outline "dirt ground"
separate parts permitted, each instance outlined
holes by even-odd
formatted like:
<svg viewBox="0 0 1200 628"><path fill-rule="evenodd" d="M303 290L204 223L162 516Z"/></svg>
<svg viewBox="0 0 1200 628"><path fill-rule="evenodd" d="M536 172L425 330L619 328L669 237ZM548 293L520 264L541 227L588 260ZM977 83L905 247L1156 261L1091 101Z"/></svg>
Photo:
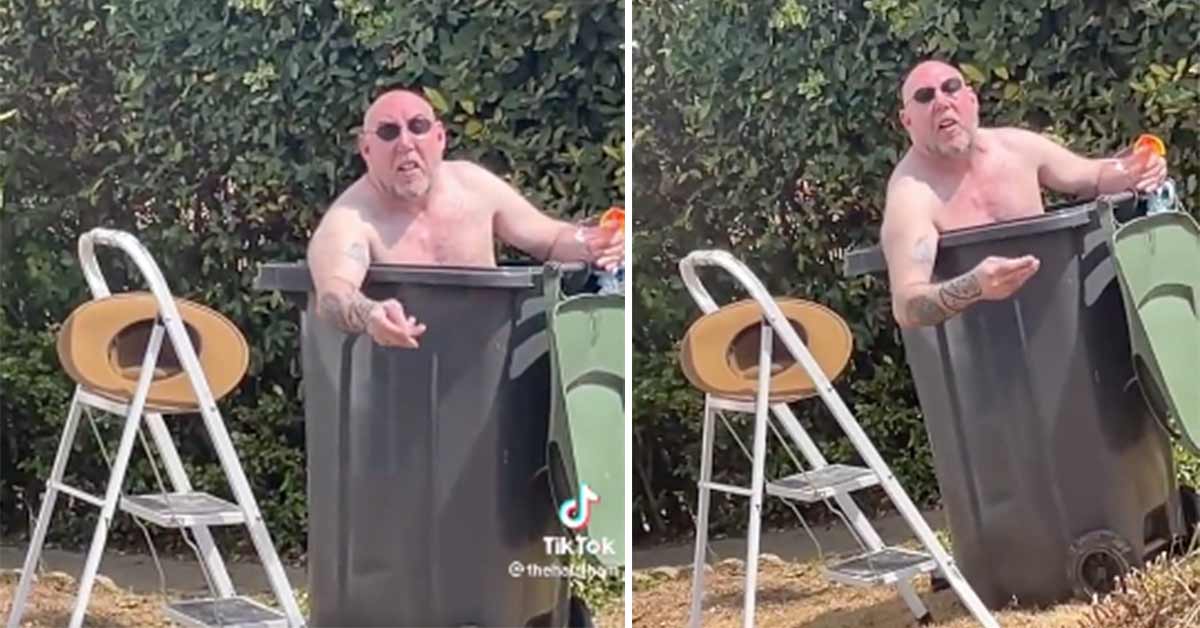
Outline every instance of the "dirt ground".
<svg viewBox="0 0 1200 628"><path fill-rule="evenodd" d="M848 587L824 580L816 563L788 563L767 557L760 565L756 625L762 628L902 628L916 625L916 621L891 587L865 588ZM689 570L641 571L635 579L632 625L647 628L676 628L686 624L690 592ZM169 628L174 625L162 614L163 596L128 593L99 578L89 605L87 626L98 628ZM68 623L76 589L74 577L61 573L43 574L32 594L21 626L31 628L57 628ZM743 573L731 564L721 564L706 577L704 627L737 628L741 626ZM1090 606L1074 604L1055 607L1042 612L1006 611L996 615L1004 628L1082 627ZM927 578L918 579L918 592L934 615L934 626L941 628L973 628L977 626L949 590L931 594ZM0 617L7 617L18 578L11 571L0 576ZM595 618L598 628L624 627L623 604L619 602L609 606Z"/></svg>
<svg viewBox="0 0 1200 628"><path fill-rule="evenodd" d="M90 599L85 626L89 628L174 628L175 624L167 620L162 610L165 600L163 595L143 595L131 593L113 585L107 578L99 577ZM60 572L51 572L41 576L28 601L21 626L25 628L59 628L68 624L77 589L77 582L71 575ZM10 612L12 596L18 584L18 575L12 571L0 573L0 619L6 620ZM618 600L594 618L597 628L620 628L625 626L623 604Z"/></svg>
<svg viewBox="0 0 1200 628"><path fill-rule="evenodd" d="M763 628L904 628L918 624L893 587L858 588L833 583L823 577L818 563L790 563L765 556L760 563L756 602L756 626ZM691 584L690 569L652 571L654 575L643 573L635 579L632 624L644 628L676 628L687 624ZM740 628L743 603L743 570L731 563L721 563L705 577L704 627ZM1082 603L1054 607L1041 612L1005 611L995 615L1004 628L1082 627L1091 607ZM917 592L933 614L933 625L942 628L977 628L977 624L950 589L931 594L928 577L917 579Z"/></svg>
<svg viewBox="0 0 1200 628"><path fill-rule="evenodd" d="M166 619L162 609L165 599L160 595L137 595L122 590L112 584L107 578L98 577L89 604L86 625L90 628L171 628L175 625ZM75 578L62 572L50 572L42 576L32 590L23 616L22 627L35 628L59 628L69 623L77 587ZM8 619L12 598L17 586L18 576L13 571L0 575L0 618Z"/></svg>

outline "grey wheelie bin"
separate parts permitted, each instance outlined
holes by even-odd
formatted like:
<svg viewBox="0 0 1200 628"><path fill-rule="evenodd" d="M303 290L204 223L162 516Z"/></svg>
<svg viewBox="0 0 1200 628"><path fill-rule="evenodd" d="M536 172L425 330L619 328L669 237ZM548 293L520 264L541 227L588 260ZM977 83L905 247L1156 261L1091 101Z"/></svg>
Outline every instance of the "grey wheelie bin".
<svg viewBox="0 0 1200 628"><path fill-rule="evenodd" d="M1125 310L1105 231L1093 203L1050 208L1045 215L941 234L934 275L935 282L970 271L984 257L1034 255L1042 261L1038 272L1009 300L978 303L940 325L903 330L902 337L934 455L934 464L949 525L955 558L972 586L989 607L998 608L1015 600L1021 606L1050 603L1109 589L1115 577L1186 535L1170 437L1151 413L1135 379ZM887 274L879 247L850 252L847 258L846 274ZM1131 211L1132 197L1122 198L1123 211Z"/></svg>
<svg viewBox="0 0 1200 628"><path fill-rule="evenodd" d="M312 626L566 626L569 613L568 578L528 573L528 564L551 570L566 559L548 554L544 537L562 534L551 492L546 453L551 392L540 267L465 268L373 265L361 290L372 299L397 298L427 329L417 350L382 347L366 335L349 335L315 316L310 273L304 264L269 264L261 269L255 288L280 291L301 304L301 345L306 432L309 528L307 555Z"/></svg>

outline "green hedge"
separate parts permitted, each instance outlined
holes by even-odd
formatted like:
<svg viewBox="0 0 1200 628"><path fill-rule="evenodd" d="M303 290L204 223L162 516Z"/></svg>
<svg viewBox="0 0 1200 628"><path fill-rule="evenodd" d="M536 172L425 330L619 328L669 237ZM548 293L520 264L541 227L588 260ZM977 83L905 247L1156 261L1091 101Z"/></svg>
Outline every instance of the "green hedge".
<svg viewBox="0 0 1200 628"><path fill-rule="evenodd" d="M839 390L912 496L925 504L937 498L928 443L896 327L891 320L886 285L876 278L843 279L841 261L845 248L877 244L886 179L908 143L897 120L897 90L905 71L921 58L936 57L960 64L980 95L983 125L1018 125L1052 134L1080 153L1112 154L1142 132L1156 132L1169 144L1169 163L1189 207L1200 208L1200 43L1200 1L1156 0L1133 2L871 0L842 2L681 0L639 4L635 14L634 121L634 485L635 533L640 539L679 537L692 531L702 398L684 382L676 364L677 341L698 312L678 278L677 261L697 248L727 248L749 265L773 292L817 300L839 312L851 324L857 343L852 367L838 382ZM852 452L818 401L796 405L798 415L835 459L848 460ZM721 437L716 454L717 481L747 485L749 463L729 436ZM714 496L713 533L738 533L745 524L745 500ZM771 523L797 525L791 511L771 499L766 515ZM774 452L767 474L778 474L790 467L785 454ZM722 276L713 275L723 303L736 294ZM749 425L741 423L741 439L749 443Z"/></svg>
<svg viewBox="0 0 1200 628"><path fill-rule="evenodd" d="M166 0L153 2L41 0L0 5L0 132L3 185L0 344L0 520L4 534L22 534L53 460L71 388L53 353L55 326L88 295L74 254L80 233L99 225L133 231L155 256L175 294L211 305L238 323L252 346L250 374L222 405L233 439L278 546L290 556L303 552L306 519L304 445L297 337L298 315L293 306L251 288L259 263L298 260L327 202L364 171L351 135L372 95L385 84L422 85L450 131L448 155L482 161L555 216L583 216L623 198L623 12L618 1L393 2L383 0ZM171 422L197 486L227 495L207 439L189 416ZM67 482L100 493L107 472L86 425L79 434ZM74 545L89 538L95 510L60 499L50 541ZM126 288L127 268L115 253L100 256L114 290ZM130 490L150 490L152 477L140 451L131 469ZM127 543L138 530L122 517L113 539ZM118 432L110 420L107 435L111 453Z"/></svg>

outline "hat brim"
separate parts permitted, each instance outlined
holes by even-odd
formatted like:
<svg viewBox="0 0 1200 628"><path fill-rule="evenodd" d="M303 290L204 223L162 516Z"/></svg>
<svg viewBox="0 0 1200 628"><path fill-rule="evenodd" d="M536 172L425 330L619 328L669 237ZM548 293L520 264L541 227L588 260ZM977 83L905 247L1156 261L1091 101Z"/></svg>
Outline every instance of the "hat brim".
<svg viewBox="0 0 1200 628"><path fill-rule="evenodd" d="M158 315L158 305L152 294L134 291L86 302L74 310L64 323L58 337L57 350L61 366L76 383L97 394L115 401L128 403L133 397L152 326ZM199 304L181 299L174 299L214 401L225 396L240 382L249 364L249 351L246 341L236 326L218 312ZM147 410L169 412L195 411L199 405L195 392L186 373L179 364L169 336L165 334L155 375L147 397Z"/></svg>
<svg viewBox="0 0 1200 628"><path fill-rule="evenodd" d="M744 300L724 307L700 318L689 327L680 347L680 365L685 376L693 386L711 395L737 400L754 400L758 386L758 370L761 336L762 309L754 300ZM842 373L848 363L853 347L853 337L846 322L831 310L819 304L798 299L780 299L775 302L795 329L827 379L833 381ZM771 402L799 400L817 394L816 386L807 372L781 343L776 334L772 358L772 376L769 384Z"/></svg>

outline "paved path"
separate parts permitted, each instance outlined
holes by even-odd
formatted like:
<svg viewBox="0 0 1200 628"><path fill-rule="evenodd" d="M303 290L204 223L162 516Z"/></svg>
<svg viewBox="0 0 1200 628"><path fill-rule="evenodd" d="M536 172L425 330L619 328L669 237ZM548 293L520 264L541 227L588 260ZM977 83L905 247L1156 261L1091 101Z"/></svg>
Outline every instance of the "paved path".
<svg viewBox="0 0 1200 628"><path fill-rule="evenodd" d="M119 586L139 592L158 592L160 588L159 576L151 556L141 554L125 554L106 550L99 571L110 578ZM788 561L807 561L818 557L817 547L801 526L793 530L763 532L760 551L778 555ZM689 541L681 543L634 550L633 563L635 570L663 566L691 566L694 546ZM202 592L207 590L203 574L196 561L160 557L168 591ZM235 586L242 593L269 592L269 585L263 568L255 562L232 562L226 564ZM825 554L843 554L855 551L858 547L844 526L820 526L813 529ZM82 571L85 554L49 548L43 551L43 566L48 571L63 571L77 578ZM897 514L878 519L874 524L886 543L902 543L914 538L906 524ZM710 560L728 558L745 559L745 539L712 539ZM0 545L0 569L19 569L24 562L25 545ZM307 574L303 568L284 567L294 587L307 589ZM946 526L943 513L939 510L924 512L927 521L935 530Z"/></svg>
<svg viewBox="0 0 1200 628"><path fill-rule="evenodd" d="M764 531L760 539L760 552L775 554L788 561L806 562L818 557L817 546L797 521L795 530L779 531ZM694 549L693 541L689 539L686 543L651 547L634 551L633 562L635 570L662 566L691 567ZM818 526L811 529L820 543L822 552L826 554L844 554L854 552L860 548L843 524L836 526ZM886 544L897 544L916 539L906 522L896 513L876 520L873 524ZM709 561L731 558L745 559L746 551L745 538L710 540L711 551ZM935 531L947 527L942 510L931 510L923 513L927 522Z"/></svg>
<svg viewBox="0 0 1200 628"><path fill-rule="evenodd" d="M156 593L160 591L160 579L152 557L147 554L122 554L115 551L105 551L98 572L111 578L118 586L142 593ZM204 592L208 590L203 573L196 561L170 559L159 555L167 590L191 593ZM235 587L240 593L258 593L271 591L263 567L255 562L227 562L226 566ZM43 568L47 571L63 571L75 578L80 577L87 554L48 548L42 551ZM26 545L0 545L0 569L20 569L25 561ZM294 587L307 588L307 574L302 568L284 567L289 579Z"/></svg>

